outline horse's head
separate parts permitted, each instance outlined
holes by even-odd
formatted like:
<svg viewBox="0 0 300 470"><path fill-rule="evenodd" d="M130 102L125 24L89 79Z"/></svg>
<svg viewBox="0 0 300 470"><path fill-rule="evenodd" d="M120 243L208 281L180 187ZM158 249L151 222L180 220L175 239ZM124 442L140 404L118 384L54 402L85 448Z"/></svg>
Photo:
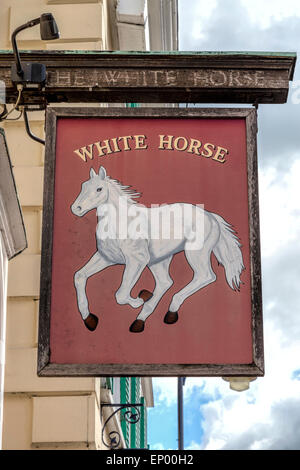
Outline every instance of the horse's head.
<svg viewBox="0 0 300 470"><path fill-rule="evenodd" d="M108 183L106 180L106 171L104 167L100 167L98 175L94 170L93 167L90 171L90 179L86 181L82 184L81 192L80 193L72 205L71 210L74 215L81 217L91 210L96 208L100 205L106 202L108 198Z"/></svg>

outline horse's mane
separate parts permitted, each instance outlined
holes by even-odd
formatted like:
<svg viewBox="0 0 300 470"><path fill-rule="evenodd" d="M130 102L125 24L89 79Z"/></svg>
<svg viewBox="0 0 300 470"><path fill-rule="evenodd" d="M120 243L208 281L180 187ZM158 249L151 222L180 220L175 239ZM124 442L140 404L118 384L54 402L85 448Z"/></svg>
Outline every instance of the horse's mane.
<svg viewBox="0 0 300 470"><path fill-rule="evenodd" d="M108 176L106 176L105 180L108 181L108 182L119 195L126 198L129 203L135 204L138 202L134 199L138 199L141 195L141 193L140 193L135 190L130 187L132 186L127 186L123 185L120 181L113 179Z"/></svg>

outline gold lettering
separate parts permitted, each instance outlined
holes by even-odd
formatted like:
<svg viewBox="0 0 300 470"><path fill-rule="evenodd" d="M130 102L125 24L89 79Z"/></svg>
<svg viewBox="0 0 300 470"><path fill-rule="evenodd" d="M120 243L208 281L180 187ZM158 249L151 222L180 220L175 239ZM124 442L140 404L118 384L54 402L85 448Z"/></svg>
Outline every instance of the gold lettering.
<svg viewBox="0 0 300 470"><path fill-rule="evenodd" d="M221 163L224 163L226 160L224 156L230 152L226 149L221 147L218 147L216 153L212 158L212 159ZM220 157L222 158L219 158Z"/></svg>
<svg viewBox="0 0 300 470"><path fill-rule="evenodd" d="M135 149L147 149L148 147L148 146L145 142L146 136L144 135L134 135L135 143Z"/></svg>
<svg viewBox="0 0 300 470"><path fill-rule="evenodd" d="M208 158L210 158L213 154L214 148L215 150L215 145L214 145L210 143L206 143L205 145L204 143L204 150L208 153L206 154L202 152L201 153L202 156Z"/></svg>
<svg viewBox="0 0 300 470"><path fill-rule="evenodd" d="M124 147L124 151L126 151L131 150L131 149L128 142L130 138L131 140L132 138L132 136L122 136L124 137L119 137L118 139L119 141L123 141Z"/></svg>
<svg viewBox="0 0 300 470"><path fill-rule="evenodd" d="M93 159L92 149L94 144L90 144L89 146L88 144L89 150L87 147L83 147L80 149L74 150L74 154L75 152L85 163L87 160L86 156L87 157L91 159Z"/></svg>
<svg viewBox="0 0 300 470"><path fill-rule="evenodd" d="M133 149L138 150L144 150L148 148L147 137L143 134L132 135L116 137L93 143L75 150L74 153L80 157L85 162L89 159L93 160L94 156L93 151L97 149L98 155L100 157L123 151L129 151ZM202 156L206 158L210 158L220 163L226 163L226 157L229 153L228 149L209 143L205 143L203 146L203 150L201 153L202 143L200 140L188 137L181 136L175 137L172 135L165 135L161 134L159 137L159 150L176 150L182 152L186 151L191 154Z"/></svg>
<svg viewBox="0 0 300 470"><path fill-rule="evenodd" d="M174 148L179 151L185 151L188 146L188 142L186 138L181 136L178 136L174 141ZM180 148L179 144L180 140L183 141L183 146Z"/></svg>
<svg viewBox="0 0 300 470"><path fill-rule="evenodd" d="M198 155L200 155L200 153L198 149L202 146L200 145L202 145L200 141L195 139L191 139L189 149L186 151L189 153L194 153Z"/></svg>
<svg viewBox="0 0 300 470"><path fill-rule="evenodd" d="M114 153L119 152L121 152L121 150L118 145L117 140L117 138L113 138L112 137L111 142L113 145L113 151Z"/></svg>
<svg viewBox="0 0 300 470"><path fill-rule="evenodd" d="M165 150L165 147L163 146L167 145L167 149L169 150L173 150L172 145L172 141L174 136L168 135L169 136L161 135L160 136L160 142L159 149ZM167 137L167 138L165 141L165 137Z"/></svg>
<svg viewBox="0 0 300 470"><path fill-rule="evenodd" d="M110 154L113 153L110 146L109 141L110 140L104 140L103 143L105 145L100 145L101 142L95 142L95 146L97 147L98 152L98 156L100 157L106 154ZM104 154L104 149L107 152L105 153Z"/></svg>

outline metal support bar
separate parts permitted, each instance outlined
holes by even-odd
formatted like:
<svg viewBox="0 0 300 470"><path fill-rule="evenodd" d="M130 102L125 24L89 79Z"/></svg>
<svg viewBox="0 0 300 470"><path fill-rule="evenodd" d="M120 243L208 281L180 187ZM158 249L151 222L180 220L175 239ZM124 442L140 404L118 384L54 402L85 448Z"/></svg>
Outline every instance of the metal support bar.
<svg viewBox="0 0 300 470"><path fill-rule="evenodd" d="M177 385L178 391L178 450L184 450L184 434L183 415L183 387L185 383L185 377L178 377Z"/></svg>
<svg viewBox="0 0 300 470"><path fill-rule="evenodd" d="M32 133L29 126L29 122L27 113L27 109L24 107L23 111L24 117L24 119L26 131L30 138L31 138L39 143L45 145L45 141L42 139L38 137Z"/></svg>
<svg viewBox="0 0 300 470"><path fill-rule="evenodd" d="M104 435L105 429L108 423L117 413L129 408L129 410L125 412L123 416L127 422L131 424L135 424L139 421L141 416L139 408L143 407L143 404L139 404L134 403L134 404L129 403L125 404L113 403L101 403L101 408L106 407L117 408L106 420L102 428L102 441L105 446L110 449L115 449L119 446L121 439L120 435L118 431L113 431L109 432L110 444L106 443L104 439ZM135 409L135 413L130 410Z"/></svg>

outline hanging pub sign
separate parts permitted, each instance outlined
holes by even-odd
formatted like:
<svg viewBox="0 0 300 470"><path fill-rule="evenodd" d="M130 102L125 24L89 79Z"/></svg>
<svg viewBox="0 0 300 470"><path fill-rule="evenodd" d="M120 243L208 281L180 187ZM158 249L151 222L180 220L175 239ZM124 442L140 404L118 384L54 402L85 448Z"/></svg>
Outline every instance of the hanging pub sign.
<svg viewBox="0 0 300 470"><path fill-rule="evenodd" d="M131 108L49 108L46 117L46 146L39 338L38 374L42 376L119 376L123 375L176 376L260 376L264 374L262 322L256 139L256 110L252 108L235 109Z"/></svg>

